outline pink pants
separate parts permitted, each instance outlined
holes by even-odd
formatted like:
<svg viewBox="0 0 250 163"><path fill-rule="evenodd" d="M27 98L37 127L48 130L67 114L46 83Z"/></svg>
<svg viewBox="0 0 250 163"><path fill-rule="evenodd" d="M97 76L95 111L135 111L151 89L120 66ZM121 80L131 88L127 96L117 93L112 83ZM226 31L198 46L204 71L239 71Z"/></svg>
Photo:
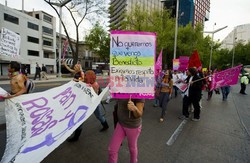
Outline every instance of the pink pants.
<svg viewBox="0 0 250 163"><path fill-rule="evenodd" d="M130 153L130 163L136 163L138 162L137 157L138 156L137 141L141 131L141 124L139 127L135 128L126 128L117 123L117 125L115 129L110 143L108 148L109 154L109 163L117 163L118 161L118 152L122 142L124 140L125 136L127 136L129 149Z"/></svg>

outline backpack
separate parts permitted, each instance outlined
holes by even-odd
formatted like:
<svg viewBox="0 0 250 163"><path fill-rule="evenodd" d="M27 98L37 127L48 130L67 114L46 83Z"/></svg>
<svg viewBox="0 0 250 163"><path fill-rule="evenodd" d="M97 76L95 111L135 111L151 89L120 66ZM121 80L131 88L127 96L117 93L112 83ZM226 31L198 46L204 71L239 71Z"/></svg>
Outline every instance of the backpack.
<svg viewBox="0 0 250 163"><path fill-rule="evenodd" d="M35 83L32 81L34 80L28 79L27 78L26 83L27 94L32 93L35 87Z"/></svg>
<svg viewBox="0 0 250 163"><path fill-rule="evenodd" d="M34 84L33 80L29 79L27 76L23 75L25 79L24 85L25 84L27 90L26 94L32 93L35 87L35 82Z"/></svg>

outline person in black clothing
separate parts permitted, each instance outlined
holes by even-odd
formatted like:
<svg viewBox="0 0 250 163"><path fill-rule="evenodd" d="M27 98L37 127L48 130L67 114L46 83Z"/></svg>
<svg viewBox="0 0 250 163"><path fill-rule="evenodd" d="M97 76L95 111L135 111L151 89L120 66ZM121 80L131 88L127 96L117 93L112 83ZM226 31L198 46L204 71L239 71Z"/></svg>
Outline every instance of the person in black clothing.
<svg viewBox="0 0 250 163"><path fill-rule="evenodd" d="M190 104L192 104L194 108L194 116L192 120L195 121L199 121L200 119L200 107L199 102L201 98L202 86L202 80L198 80L201 79L197 74L197 70L194 68L189 68L188 71L188 76L186 80L185 81L188 85L188 87L185 93L184 94L183 103L182 114L184 114L180 117L178 118L183 119L188 119L189 117L189 113L188 108Z"/></svg>
<svg viewBox="0 0 250 163"><path fill-rule="evenodd" d="M48 79L48 78L46 74L47 74L47 69L45 65L43 63L42 66L42 70L41 74L42 78L46 78L47 81Z"/></svg>
<svg viewBox="0 0 250 163"><path fill-rule="evenodd" d="M41 76L40 72L41 74L41 69L38 63L36 63L36 69L34 79L35 81L38 75L39 79L40 80L41 80Z"/></svg>

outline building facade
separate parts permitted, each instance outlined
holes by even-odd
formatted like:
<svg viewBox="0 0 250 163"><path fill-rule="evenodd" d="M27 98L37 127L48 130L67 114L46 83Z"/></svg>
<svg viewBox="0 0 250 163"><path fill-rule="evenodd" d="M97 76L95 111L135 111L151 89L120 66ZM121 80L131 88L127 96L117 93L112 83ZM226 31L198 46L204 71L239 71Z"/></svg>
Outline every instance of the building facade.
<svg viewBox="0 0 250 163"><path fill-rule="evenodd" d="M19 34L21 38L20 51L20 59L18 59L19 62L27 67L29 74L35 74L36 61L41 67L42 64L46 65L47 69L55 71L56 69L56 18L42 11L34 11L30 12L24 11L24 12L16 10L0 4L0 29L3 27L8 29ZM7 58L0 56L0 75L8 75L8 65L10 61L17 61L12 58Z"/></svg>
<svg viewBox="0 0 250 163"><path fill-rule="evenodd" d="M198 22L199 23L204 24L204 22L209 20L210 8L210 0L194 0L194 12L193 25L196 26Z"/></svg>
<svg viewBox="0 0 250 163"><path fill-rule="evenodd" d="M250 24L245 24L237 26L224 38L224 40L220 43L222 43L221 48L225 48L231 50L233 48L234 44L240 43L244 44L248 44L246 43L250 42Z"/></svg>
<svg viewBox="0 0 250 163"><path fill-rule="evenodd" d="M163 2L162 4L161 0L111 0L110 5L110 26L114 28L115 29L121 29L121 23L124 19L125 18L124 14L127 13L128 13L132 10L138 5L142 7L145 10L149 12L150 12L154 10L162 10L163 6Z"/></svg>

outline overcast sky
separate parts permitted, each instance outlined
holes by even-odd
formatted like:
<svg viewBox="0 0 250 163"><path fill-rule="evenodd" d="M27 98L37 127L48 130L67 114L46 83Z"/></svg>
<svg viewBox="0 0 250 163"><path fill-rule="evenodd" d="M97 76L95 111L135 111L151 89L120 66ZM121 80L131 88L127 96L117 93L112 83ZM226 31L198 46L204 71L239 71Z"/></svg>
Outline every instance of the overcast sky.
<svg viewBox="0 0 250 163"><path fill-rule="evenodd" d="M220 27L228 26L227 28L219 32L214 35L214 39L217 40L219 39L222 40L226 37L228 33L233 30L234 27L238 25L250 23L250 0L209 0L211 1L210 18L205 24L205 31L212 31L214 23L216 23L215 29L222 28ZM48 5L42 0L24 0L25 4L24 9L28 11L37 10L42 10L51 14L52 15L56 16L55 11ZM22 7L22 0L7 0L8 4L8 6L12 8L21 9ZM86 33L88 32L91 26L91 24L87 22L83 22L84 26L82 26L82 29ZM5 0L0 0L0 4L5 4ZM84 37L84 32L82 32L80 37ZM65 10L62 12L66 15L67 11ZM74 32L72 30L71 35L73 35L74 37Z"/></svg>

